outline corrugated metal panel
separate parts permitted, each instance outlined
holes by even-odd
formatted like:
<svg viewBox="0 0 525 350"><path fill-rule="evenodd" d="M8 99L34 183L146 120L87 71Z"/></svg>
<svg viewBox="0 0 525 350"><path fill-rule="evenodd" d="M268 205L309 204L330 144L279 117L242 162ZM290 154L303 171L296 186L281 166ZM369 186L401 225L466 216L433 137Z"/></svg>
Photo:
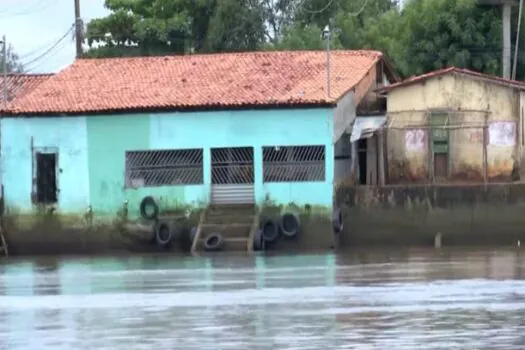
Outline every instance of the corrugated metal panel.
<svg viewBox="0 0 525 350"><path fill-rule="evenodd" d="M357 117L354 122L351 135L350 142L354 142L360 139L369 137L376 131L384 125L386 121L386 116L377 116L373 117Z"/></svg>
<svg viewBox="0 0 525 350"><path fill-rule="evenodd" d="M212 185L212 194L211 198L212 204L251 204L255 202L254 189L254 184L226 184L224 185Z"/></svg>

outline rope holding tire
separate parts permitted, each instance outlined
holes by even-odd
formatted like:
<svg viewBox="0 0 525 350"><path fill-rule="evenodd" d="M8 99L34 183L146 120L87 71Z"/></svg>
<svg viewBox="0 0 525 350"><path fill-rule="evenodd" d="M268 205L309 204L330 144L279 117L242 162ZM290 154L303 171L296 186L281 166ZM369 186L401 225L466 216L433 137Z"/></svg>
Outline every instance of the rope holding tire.
<svg viewBox="0 0 525 350"><path fill-rule="evenodd" d="M335 208L333 212L332 224L333 226L333 232L337 234L342 232L344 227L344 224L341 210L339 208Z"/></svg>
<svg viewBox="0 0 525 350"><path fill-rule="evenodd" d="M300 228L300 220L298 215L294 213L284 213L281 217L280 224L280 228L281 232L285 237L290 238L296 237L298 235Z"/></svg>
<svg viewBox="0 0 525 350"><path fill-rule="evenodd" d="M207 235L204 241L204 247L206 251L218 251L222 248L224 241L223 236L219 233L212 233L208 235Z"/></svg>
<svg viewBox="0 0 525 350"><path fill-rule="evenodd" d="M172 230L168 224L164 222L159 222L156 226L156 230L155 237L157 244L164 247L168 245L172 242L173 238L173 234Z"/></svg>
<svg viewBox="0 0 525 350"><path fill-rule="evenodd" d="M279 234L279 225L275 220L271 219L266 219L268 220L264 220L261 226L262 236L265 242L268 243L273 243L278 240Z"/></svg>
<svg viewBox="0 0 525 350"><path fill-rule="evenodd" d="M159 213L159 207L156 200L151 196L146 196L141 200L140 205L140 213L142 217L143 218L147 220L153 220L157 218Z"/></svg>

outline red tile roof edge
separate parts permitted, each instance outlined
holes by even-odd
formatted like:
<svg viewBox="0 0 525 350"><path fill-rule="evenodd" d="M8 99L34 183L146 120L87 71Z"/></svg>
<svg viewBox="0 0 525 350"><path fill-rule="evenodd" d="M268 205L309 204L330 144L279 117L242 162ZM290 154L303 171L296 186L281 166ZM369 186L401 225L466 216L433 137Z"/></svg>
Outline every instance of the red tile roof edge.
<svg viewBox="0 0 525 350"><path fill-rule="evenodd" d="M467 69L464 68L452 67L445 68L420 75L410 77L400 82L389 85L376 90L376 91L381 92L387 92L394 89L399 87L403 87L414 84L422 82L428 79L445 75L451 73L461 74L470 76L477 78L488 80L497 84L501 84L525 90L525 82L509 79L504 78L497 76L489 74L482 73Z"/></svg>
<svg viewBox="0 0 525 350"><path fill-rule="evenodd" d="M54 75L56 73L8 73L7 78L8 90L11 90L11 99L7 102L10 103L15 99L19 98L33 90L36 87ZM0 90L3 97L4 81L4 75L0 75ZM3 99L0 99L0 112L7 110L4 106ZM12 84L20 84L19 86L13 87ZM18 91L15 89L18 87Z"/></svg>
<svg viewBox="0 0 525 350"><path fill-rule="evenodd" d="M28 77L47 77L55 75L57 73L25 73L21 72L23 73L8 73L7 76L10 77L15 77L19 76ZM3 75L0 75L0 78L3 78Z"/></svg>
<svg viewBox="0 0 525 350"><path fill-rule="evenodd" d="M252 51L226 52L205 53L160 55L158 56L134 56L116 57L94 58L89 57L77 58L74 61L122 61L127 60L131 61L136 60L146 60L150 59L155 60L159 60L177 57L181 58L194 57L209 57L242 56L265 55L284 55L292 53L294 54L309 53L314 53L325 52L325 50L313 49L305 49L303 50L274 50ZM380 58L385 57L382 51L370 49L331 49L330 53L351 53L354 55L359 55ZM64 70L69 68L70 66L64 68Z"/></svg>
<svg viewBox="0 0 525 350"><path fill-rule="evenodd" d="M105 108L97 110L93 109L82 111L53 110L40 107L39 110L27 110L22 111L14 106L6 109L4 115L25 115L30 114L35 115L70 115L101 114L115 114L129 112L145 111L143 110L164 112L176 110L181 111L207 110L214 109L239 109L262 108L289 108L335 106L337 102L358 86L366 78L368 73L365 73L360 79L341 94L337 96L329 98L305 99L295 99L276 101L258 101L255 103L221 103L219 102L200 105L190 105L186 106L182 105L143 105L137 108L129 107L125 109L115 109ZM295 50L293 51L271 51L249 52L216 53L193 55L191 56L223 57L226 55L238 56L249 55L285 55L288 53L301 53L318 52L321 50ZM84 58L78 59L74 62L80 63L93 60L107 62L115 61L158 60L179 56L183 57L185 55L167 55L163 56L131 57L117 57L97 59L89 58ZM368 68L368 72L376 64L385 58L383 53L375 50L333 50L333 52L351 52L356 56L361 55L371 58ZM56 76L44 82L39 88L44 88L54 82L53 78L59 79L61 75L71 69L74 63L56 74L48 74Z"/></svg>

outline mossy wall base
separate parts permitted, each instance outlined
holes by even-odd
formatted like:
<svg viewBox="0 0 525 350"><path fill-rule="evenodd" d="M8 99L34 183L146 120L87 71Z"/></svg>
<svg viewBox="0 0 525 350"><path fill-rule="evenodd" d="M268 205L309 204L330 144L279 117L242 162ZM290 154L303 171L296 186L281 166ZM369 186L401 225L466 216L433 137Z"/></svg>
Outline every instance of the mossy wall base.
<svg viewBox="0 0 525 350"><path fill-rule="evenodd" d="M512 183L510 184L419 186L415 185L374 187L342 187L338 189L336 203L343 211L345 224L341 239L341 246L378 245L386 246L407 245L433 246L436 234L441 234L443 246L452 245L509 245L516 246L519 242L525 242L525 183Z"/></svg>
<svg viewBox="0 0 525 350"><path fill-rule="evenodd" d="M165 220L176 229L173 243L167 248L156 245L153 239L153 222L137 221L127 221L117 217L111 222L106 221L94 223L87 220L82 216L48 214L44 215L28 215L4 216L5 235L11 255L38 255L61 254L91 254L126 253L135 252L139 253L160 252L185 253L185 247L180 236L182 232L195 224L193 216L180 220L180 216Z"/></svg>
<svg viewBox="0 0 525 350"><path fill-rule="evenodd" d="M270 219L280 220L281 215L285 213L293 213L297 214L300 220L300 231L297 237L289 239L281 236L276 244L271 247L272 250L281 251L297 252L310 251L328 251L326 250L337 248L339 244L338 239L338 235L334 235L332 228L331 208L327 208L319 206L297 206L292 203L287 205L274 205L268 204L263 207L261 211L261 220L272 218Z"/></svg>
<svg viewBox="0 0 525 350"><path fill-rule="evenodd" d="M163 252L177 254L188 254L191 246L187 236L188 230L198 225L201 209L195 209L189 212L161 212L161 219L170 224L175 234L173 243L167 248L157 246L153 239L153 221L129 220L124 213L119 213L111 219L107 217L102 218L87 214L67 215L52 213L12 214L4 216L4 225L11 255L87 254L136 253ZM299 235L292 239L281 238L270 250L287 252L326 251L338 247L338 235L333 235L330 209L321 207L300 207L292 205L285 206L265 206L261 212L261 218L270 218L278 220L283 213L292 212L299 216L301 227Z"/></svg>

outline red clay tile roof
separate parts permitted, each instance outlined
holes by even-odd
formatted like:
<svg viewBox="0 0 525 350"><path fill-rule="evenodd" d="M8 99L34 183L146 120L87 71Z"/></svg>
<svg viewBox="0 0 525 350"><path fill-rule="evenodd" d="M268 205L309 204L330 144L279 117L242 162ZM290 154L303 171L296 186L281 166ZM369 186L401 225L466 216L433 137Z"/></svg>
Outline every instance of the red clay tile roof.
<svg viewBox="0 0 525 350"><path fill-rule="evenodd" d="M93 59L80 59L42 84L35 90L10 104L8 114L71 114L105 112L233 107L327 104L334 103L346 93L360 83L382 58L382 53L375 51L331 51L331 98L326 97L326 53L322 51L283 51L154 57Z"/></svg>
<svg viewBox="0 0 525 350"><path fill-rule="evenodd" d="M19 98L25 94L29 93L31 91L43 82L51 77L54 74L20 74L8 74L7 79L8 97L8 101L12 101L14 99ZM0 75L0 91L1 95L0 101L3 101L4 85L4 79L3 75ZM0 105L0 111L3 107L3 104Z"/></svg>
<svg viewBox="0 0 525 350"><path fill-rule="evenodd" d="M428 79L453 73L467 75L476 78L485 80L490 82L515 88L520 89L525 89L525 82L508 79L503 78L498 76L486 74L474 71L468 69L453 67L443 69L434 71L422 75L416 76L411 77L397 83L392 84L378 89L378 91L385 91L387 92L395 88L407 86L413 84L422 82Z"/></svg>

